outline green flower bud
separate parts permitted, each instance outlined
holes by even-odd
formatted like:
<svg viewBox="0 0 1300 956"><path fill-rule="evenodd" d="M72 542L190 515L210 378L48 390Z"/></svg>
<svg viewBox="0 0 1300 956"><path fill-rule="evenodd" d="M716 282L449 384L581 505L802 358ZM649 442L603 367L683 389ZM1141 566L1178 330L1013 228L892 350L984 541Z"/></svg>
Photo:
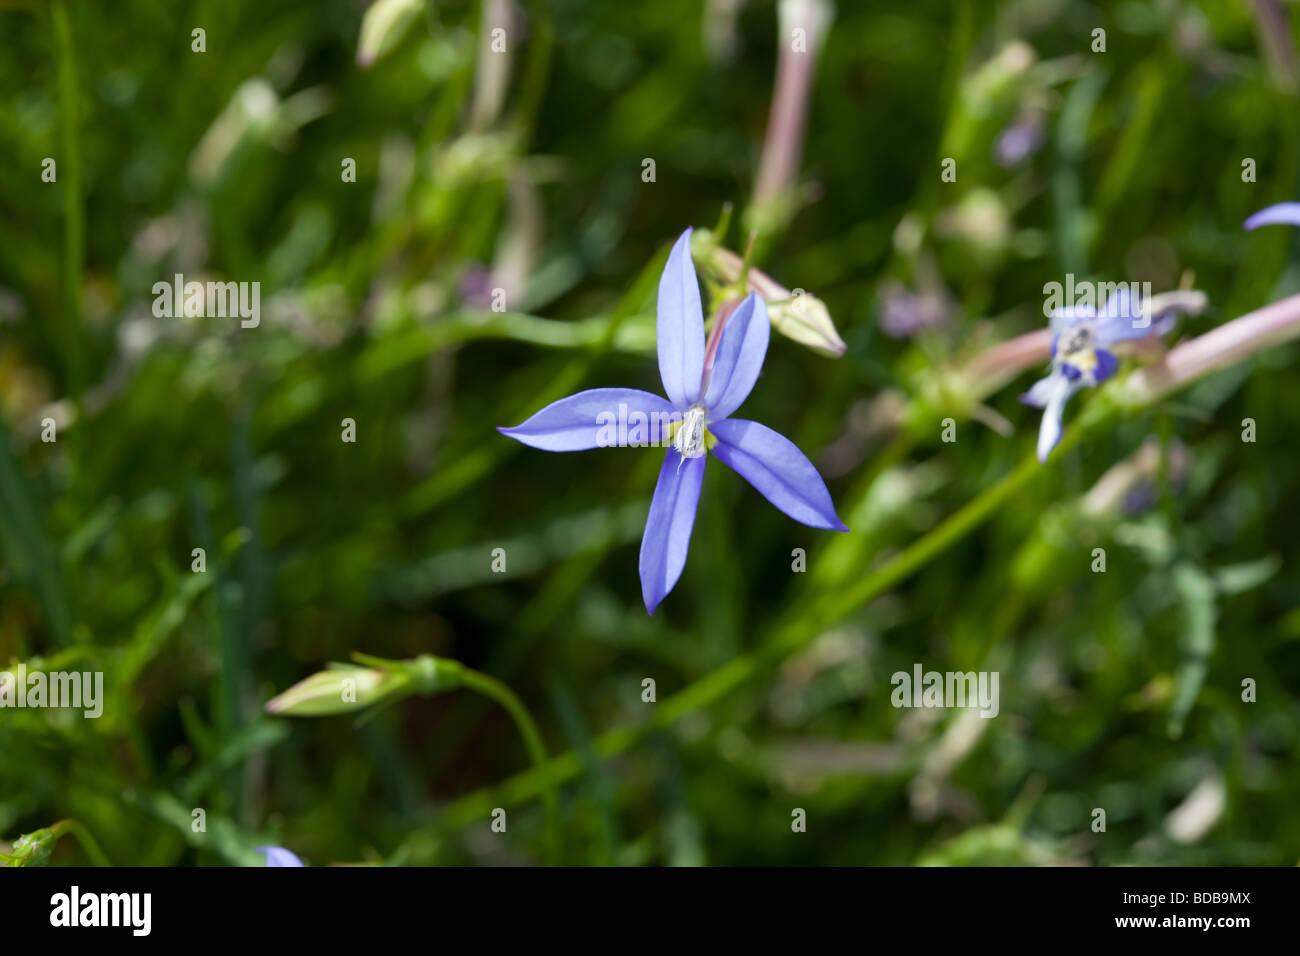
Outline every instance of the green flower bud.
<svg viewBox="0 0 1300 956"><path fill-rule="evenodd" d="M770 318L774 329L792 340L831 357L838 357L844 354L846 347L835 328L827 308L820 299L809 293L796 290L791 297L783 300L768 301ZM751 271L751 284L757 286Z"/></svg>
<svg viewBox="0 0 1300 956"><path fill-rule="evenodd" d="M819 298L801 289L789 290L762 271L752 267L745 273L743 258L717 244L709 230L698 230L692 244L692 252L700 266L713 276L727 284L740 283L743 272L748 286L765 301L773 328L780 334L830 357L840 357L846 350L846 346L837 331L827 308Z"/></svg>
<svg viewBox="0 0 1300 956"><path fill-rule="evenodd" d="M274 698L265 705L268 712L290 716L319 716L346 713L363 709L387 699L404 690L412 691L410 674L402 670L379 669L340 664L306 678Z"/></svg>
<svg viewBox="0 0 1300 956"><path fill-rule="evenodd" d="M332 663L327 669L305 679L274 698L265 705L267 712L291 716L322 716L358 711L383 702L391 702L411 694L432 695L461 686L465 667L456 661L425 655L409 660L390 660L354 652L355 664Z"/></svg>
<svg viewBox="0 0 1300 956"><path fill-rule="evenodd" d="M74 819L65 819L46 827L21 836L13 842L10 853L0 853L0 866L15 867L46 866L58 841L65 835L72 835L83 848L94 865L108 866L109 862L87 830Z"/></svg>
<svg viewBox="0 0 1300 956"><path fill-rule="evenodd" d="M45 828L21 836L12 844L12 854L7 855L6 866L13 867L43 866L47 865L55 845L63 831L57 825Z"/></svg>

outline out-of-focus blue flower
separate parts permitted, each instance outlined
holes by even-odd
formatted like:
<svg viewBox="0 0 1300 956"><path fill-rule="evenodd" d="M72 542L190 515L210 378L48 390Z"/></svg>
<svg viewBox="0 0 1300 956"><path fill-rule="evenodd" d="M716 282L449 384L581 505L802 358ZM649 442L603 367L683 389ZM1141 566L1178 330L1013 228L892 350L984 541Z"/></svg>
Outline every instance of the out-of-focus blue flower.
<svg viewBox="0 0 1300 956"><path fill-rule="evenodd" d="M491 271L488 267L480 263L474 263L461 275L459 286L460 301L475 308L488 309L491 302L493 281Z"/></svg>
<svg viewBox="0 0 1300 956"><path fill-rule="evenodd" d="M897 339L912 338L925 331L945 329L951 325L952 303L940 286L923 287L922 292L914 293L897 280L885 280L879 291L880 307L878 324L887 336Z"/></svg>
<svg viewBox="0 0 1300 956"><path fill-rule="evenodd" d="M1284 202L1264 208L1247 219L1243 225L1243 229L1250 230L1266 225L1285 224L1300 226L1300 202Z"/></svg>
<svg viewBox="0 0 1300 956"><path fill-rule="evenodd" d="M256 847L257 851L265 854L267 867L304 867L302 861L292 852L284 848L267 846L265 847Z"/></svg>
<svg viewBox="0 0 1300 956"><path fill-rule="evenodd" d="M1109 348L1118 342L1141 338L1167 328L1167 324L1154 326L1137 299L1126 288L1122 287L1107 299L1100 312L1088 306L1060 308L1054 311L1050 319L1052 366L1048 375L1034 384L1021 398L1022 403L1044 409L1036 452L1039 460L1044 461L1060 439L1062 413L1069 399L1082 387L1094 387L1114 374L1118 367L1118 360Z"/></svg>
<svg viewBox="0 0 1300 956"><path fill-rule="evenodd" d="M645 607L650 615L678 581L684 567L701 490L707 451L739 473L778 509L810 527L847 531L815 466L789 440L759 423L729 417L745 400L759 376L769 342L770 324L764 300L752 292L730 313L720 316L710 339L706 343L701 297L690 249L691 229L687 229L674 245L660 280L657 311L658 362L667 399L636 389L602 388L583 391L548 405L519 425L499 432L540 450L563 452L607 446L669 445L649 511L640 553L639 568Z"/></svg>
<svg viewBox="0 0 1300 956"><path fill-rule="evenodd" d="M1024 116L1002 131L995 141L994 150L995 159L1000 166L1007 168L1015 166L1039 150L1045 140L1044 120L1037 113Z"/></svg>

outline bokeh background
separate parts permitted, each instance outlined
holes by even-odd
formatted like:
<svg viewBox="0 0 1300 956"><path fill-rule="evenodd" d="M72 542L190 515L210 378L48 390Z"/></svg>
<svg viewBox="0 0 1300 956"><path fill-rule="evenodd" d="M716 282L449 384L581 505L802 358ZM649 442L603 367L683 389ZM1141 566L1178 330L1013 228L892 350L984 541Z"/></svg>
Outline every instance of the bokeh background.
<svg viewBox="0 0 1300 956"><path fill-rule="evenodd" d="M663 701L770 645L774 622L816 612L1032 455L1039 415L1016 401L1041 368L992 385L954 373L994 344L1043 326L1043 284L1080 278L1204 289L1212 309L1179 324L1182 339L1300 288L1296 229L1240 230L1250 212L1298 194L1297 5L1281 1L784 3L754 0L392 2L245 0L173 3L6 0L0 22L0 665L103 671L107 703L98 721L58 710L0 710L0 852L21 834L72 818L115 864L198 865L256 862L255 845L283 844L311 863L539 863L544 843L540 804L494 789L483 804L508 810L507 834L446 812L453 801L526 770L527 755L506 713L467 692L407 699L369 715L289 719L264 713L268 698L348 654L451 657L509 683L536 716L550 752L573 751L580 767L563 788L563 861L581 864L1285 864L1300 860L1300 524L1296 347L1284 347L1219 373L1067 451L986 522L874 600L851 608L737 683L602 761L601 733L646 722ZM825 302L848 349L834 359L778 335L745 413L791 436L821 468L851 535L798 526L716 461L710 468L682 582L652 619L641 605L636 552L660 457L642 449L548 456L497 434L562 393L611 384L655 389L654 288L668 243L688 225L711 229L731 206L730 250L759 225L753 264ZM1000 716L892 708L890 674L927 668L1000 672ZM185 278L261 282L261 324L153 316L153 282ZM810 76L805 128L767 137L774 90ZM790 28L821 10L834 18L781 80L776 67ZM765 143L796 163L797 176L753 203ZM86 863L84 846L63 839L50 862ZM507 289L508 313L489 311L491 289ZM190 571L194 547L207 549L207 573Z"/></svg>

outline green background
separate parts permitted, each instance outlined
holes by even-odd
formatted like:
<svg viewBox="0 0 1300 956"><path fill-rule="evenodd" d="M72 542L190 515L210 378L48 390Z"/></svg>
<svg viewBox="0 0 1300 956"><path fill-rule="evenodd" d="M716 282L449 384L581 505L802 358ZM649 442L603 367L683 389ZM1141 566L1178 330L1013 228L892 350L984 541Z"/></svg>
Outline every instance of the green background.
<svg viewBox="0 0 1300 956"><path fill-rule="evenodd" d="M1300 657L1297 348L1283 347L1221 372L1055 458L983 524L875 600L835 614L836 597L1034 454L1039 414L1018 404L1037 367L985 399L1015 434L988 429L946 388L944 371L998 341L1043 326L1043 285L1066 277L1204 289L1212 309L1178 325L1183 339L1300 288L1296 230L1241 231L1247 214L1296 195L1300 156L1294 4L1277 27L1248 3L841 2L815 69L796 210L756 245L756 266L825 300L849 350L833 360L774 334L762 378L741 413L787 434L820 466L851 536L793 523L719 462L710 463L685 575L652 619L641 605L636 552L660 457L648 449L547 455L497 434L560 394L600 385L659 389L653 332L655 284L666 247L686 226L711 227L734 205L726 246L741 251L781 42L774 3L745 3L728 53L697 3L531 2L507 32L508 86L499 116L473 110L482 15L474 2L423 3L372 67L357 68L362 2L0 2L0 663L105 673L105 714L0 710L0 843L67 817L81 821L115 864L255 863L254 845L279 843L310 862L505 864L542 860L541 806L494 791L483 805L508 810L508 833L492 834L486 812L449 820L448 802L526 769L527 755L506 713L465 692L404 700L372 717L270 718L264 701L354 650L394 659L434 652L501 678L529 705L551 752L574 750L580 763L564 790L563 861L599 864L1295 864L1300 855ZM807 619L816 631L742 682L601 762L592 743L611 726L643 724L664 701L771 641L777 622ZM999 717L892 708L890 674L924 668L1000 672ZM152 283L187 278L261 282L261 324L152 316ZM1086 515L1080 496L1149 438L1183 455L1125 509ZM876 321L892 284L942 290L944 323L912 341L886 337ZM1018 120L1040 124L1042 148L1009 168L995 161L996 138ZM484 270L524 262L506 316L483 311ZM1206 826L1180 841L1168 821L1179 806ZM64 839L50 861L84 863L84 850ZM56 410L58 442L41 442L39 422ZM207 573L190 572L192 548L207 549ZM491 573L492 549L506 548L507 573ZM956 442L939 441L942 418L956 419ZM57 183L41 182L43 158L57 160ZM341 182L342 158L356 159L356 183ZM940 181L943 158L956 159L957 182ZM658 704L641 701L644 678L656 680Z"/></svg>

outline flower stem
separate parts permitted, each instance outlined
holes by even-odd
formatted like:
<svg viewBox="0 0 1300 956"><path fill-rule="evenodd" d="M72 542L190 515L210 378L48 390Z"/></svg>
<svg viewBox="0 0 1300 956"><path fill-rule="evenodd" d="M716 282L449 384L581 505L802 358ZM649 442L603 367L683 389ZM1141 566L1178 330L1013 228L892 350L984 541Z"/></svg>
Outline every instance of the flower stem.
<svg viewBox="0 0 1300 956"><path fill-rule="evenodd" d="M87 828L75 820L67 820L62 822L64 826L64 831L73 836L81 846L93 865L100 867L110 867L111 863L101 849Z"/></svg>
<svg viewBox="0 0 1300 956"><path fill-rule="evenodd" d="M464 668L460 676L460 685L478 692L500 704L510 715L519 730L535 771L541 773L550 763L536 723L527 708L517 694L501 681L475 670ZM559 863L561 842L557 782L542 773L539 788L528 795L541 794L547 821L547 855L552 864Z"/></svg>
<svg viewBox="0 0 1300 956"><path fill-rule="evenodd" d="M851 586L823 596L810 611L802 606L776 624L770 637L754 652L741 655L660 703L649 722L615 727L594 740L594 751L604 759L627 751L651 734L727 695L811 643L820 633L911 575L989 519L1000 507L1058 461L1066 450L1127 414L1133 414L1207 374L1300 336L1300 293L1247 314L1172 349L1161 362L1137 371L1125 382L1100 391L1083 410L1043 467L1032 456L921 538ZM577 776L584 769L578 756L570 750L494 787L472 793L449 805L436 825L438 830L457 828L479 818L500 800L525 801Z"/></svg>
<svg viewBox="0 0 1300 956"><path fill-rule="evenodd" d="M616 727L594 740L595 752L604 759L625 752L656 730L667 727L689 713L710 704L757 677L813 641L828 625L852 612L920 568L989 518L1002 503L1046 470L1031 456L1002 480L853 587L833 595L815 614L802 613L785 619L756 651L738 657L658 704L650 721L636 725ZM505 782L500 786L470 794L445 809L439 828L456 828L480 817L500 800L520 801L548 791L579 774L583 766L577 756L569 751ZM1079 440L1079 428L1062 440L1064 446Z"/></svg>
<svg viewBox="0 0 1300 956"><path fill-rule="evenodd" d="M51 840L56 841L66 835L71 835L78 843L91 861L92 865L99 867L110 867L111 863L102 851L87 828L75 819L65 819L52 824L47 831Z"/></svg>
<svg viewBox="0 0 1300 956"><path fill-rule="evenodd" d="M1160 362L1136 371L1126 383L1133 401L1147 406L1189 383L1219 369L1238 362L1267 348L1275 347L1300 337L1300 294L1295 294L1221 325L1170 350Z"/></svg>
<svg viewBox="0 0 1300 956"><path fill-rule="evenodd" d="M66 0L55 0L51 8L58 60L58 81L59 117L64 155L61 159L63 177L62 186L64 217L64 271L66 322L62 330L66 352L67 389L78 403L82 388L80 306L84 249L84 229L81 204L80 161L77 133L78 98L74 48Z"/></svg>

